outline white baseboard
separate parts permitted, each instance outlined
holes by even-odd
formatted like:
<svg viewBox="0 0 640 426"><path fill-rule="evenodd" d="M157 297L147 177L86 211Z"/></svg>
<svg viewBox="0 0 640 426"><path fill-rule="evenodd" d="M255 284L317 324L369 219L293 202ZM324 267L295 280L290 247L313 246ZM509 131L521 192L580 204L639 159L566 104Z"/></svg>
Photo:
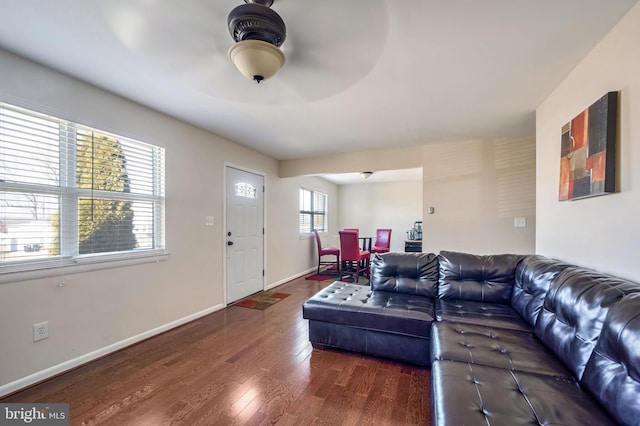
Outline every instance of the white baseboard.
<svg viewBox="0 0 640 426"><path fill-rule="evenodd" d="M270 284L265 288L265 290L269 290L273 288L286 283L294 279L296 279L303 276L308 274L316 270L316 268L314 267L295 275L278 281Z"/></svg>
<svg viewBox="0 0 640 426"><path fill-rule="evenodd" d="M141 341L212 313L224 308L225 306L221 304L206 309L131 337L56 365L9 383L0 386L0 397L4 396L79 366Z"/></svg>

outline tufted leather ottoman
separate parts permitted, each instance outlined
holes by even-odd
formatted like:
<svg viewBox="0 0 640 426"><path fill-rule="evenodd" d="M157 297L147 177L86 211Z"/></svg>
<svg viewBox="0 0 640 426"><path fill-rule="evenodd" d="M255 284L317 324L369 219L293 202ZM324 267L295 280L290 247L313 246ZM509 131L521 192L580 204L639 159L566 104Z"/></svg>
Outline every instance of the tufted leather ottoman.
<svg viewBox="0 0 640 426"><path fill-rule="evenodd" d="M434 320L434 301L431 297L386 291L373 291L368 287L342 282L335 282L303 303L303 317L309 320L309 330L310 340L315 347L333 347L425 365L430 363L430 351L429 347L431 325Z"/></svg>

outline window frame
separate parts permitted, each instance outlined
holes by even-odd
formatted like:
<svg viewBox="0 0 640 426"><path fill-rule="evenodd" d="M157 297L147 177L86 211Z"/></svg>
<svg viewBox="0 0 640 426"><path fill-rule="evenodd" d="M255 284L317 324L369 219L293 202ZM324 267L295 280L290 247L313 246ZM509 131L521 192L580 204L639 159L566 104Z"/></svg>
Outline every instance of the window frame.
<svg viewBox="0 0 640 426"><path fill-rule="evenodd" d="M0 283L31 279L60 274L84 272L92 270L165 260L168 254L165 245L165 148L160 146L137 140L29 109L23 108L0 101L0 108L38 120L46 120L58 125L57 142L58 157L57 182L52 177L52 183L46 184L0 180L0 192L5 192L41 195L52 195L57 198L58 210L58 236L57 253L31 259L19 259L0 263ZM80 200L85 198L149 203L151 212L152 240L150 248L137 248L125 250L79 254L80 241L78 237ZM118 142L130 146L126 149L147 149L149 154L134 172L142 171L143 177L153 180L145 194L143 190L134 192L108 191L78 187L76 161L78 157L77 145L82 133L87 131L114 139ZM73 268L62 272L55 270L61 268ZM25 146L29 143L28 139L23 142ZM22 164L19 160L16 165ZM147 168L145 162L150 164Z"/></svg>
<svg viewBox="0 0 640 426"><path fill-rule="evenodd" d="M320 233L328 233L328 196L325 192L310 189L304 187L300 187L299 194L299 235L303 236L311 234L315 228ZM316 210L315 207L316 193L324 197L324 210ZM300 219L303 215L308 215L309 219L310 229L307 231L302 229L302 222ZM303 210L304 203L302 197L305 192L309 194L309 202L310 210ZM323 229L319 229L315 227L315 220L317 216L322 216L323 220Z"/></svg>

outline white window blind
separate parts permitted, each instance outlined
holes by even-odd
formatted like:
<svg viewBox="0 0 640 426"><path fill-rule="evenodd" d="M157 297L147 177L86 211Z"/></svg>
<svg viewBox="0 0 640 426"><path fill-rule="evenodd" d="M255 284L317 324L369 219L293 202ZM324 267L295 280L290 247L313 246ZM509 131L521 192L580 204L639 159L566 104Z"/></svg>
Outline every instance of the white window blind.
<svg viewBox="0 0 640 426"><path fill-rule="evenodd" d="M117 253L124 255L164 249L164 149L159 147L111 134L74 123L0 103L0 272L15 264L37 265L43 262Z"/></svg>
<svg viewBox="0 0 640 426"><path fill-rule="evenodd" d="M300 190L300 205L299 228L300 234L309 233L314 229L323 232L327 232L327 194L302 188Z"/></svg>

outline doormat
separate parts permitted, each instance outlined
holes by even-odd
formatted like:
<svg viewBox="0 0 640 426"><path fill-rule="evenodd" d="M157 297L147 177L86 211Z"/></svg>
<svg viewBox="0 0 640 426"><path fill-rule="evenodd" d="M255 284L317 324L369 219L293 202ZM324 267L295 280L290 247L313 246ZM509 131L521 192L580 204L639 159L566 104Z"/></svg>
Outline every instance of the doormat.
<svg viewBox="0 0 640 426"><path fill-rule="evenodd" d="M291 295L290 294L278 292L261 292L253 295L249 297L232 304L232 306L236 306L248 308L255 309L263 310L273 305Z"/></svg>
<svg viewBox="0 0 640 426"><path fill-rule="evenodd" d="M320 273L322 274L314 274L306 277L306 280L322 281L331 280L338 280L339 276L336 274L324 274Z"/></svg>
<svg viewBox="0 0 640 426"><path fill-rule="evenodd" d="M306 280L324 281L329 280L338 280L340 274L335 266L330 267L323 270L319 273L310 275L306 277Z"/></svg>

